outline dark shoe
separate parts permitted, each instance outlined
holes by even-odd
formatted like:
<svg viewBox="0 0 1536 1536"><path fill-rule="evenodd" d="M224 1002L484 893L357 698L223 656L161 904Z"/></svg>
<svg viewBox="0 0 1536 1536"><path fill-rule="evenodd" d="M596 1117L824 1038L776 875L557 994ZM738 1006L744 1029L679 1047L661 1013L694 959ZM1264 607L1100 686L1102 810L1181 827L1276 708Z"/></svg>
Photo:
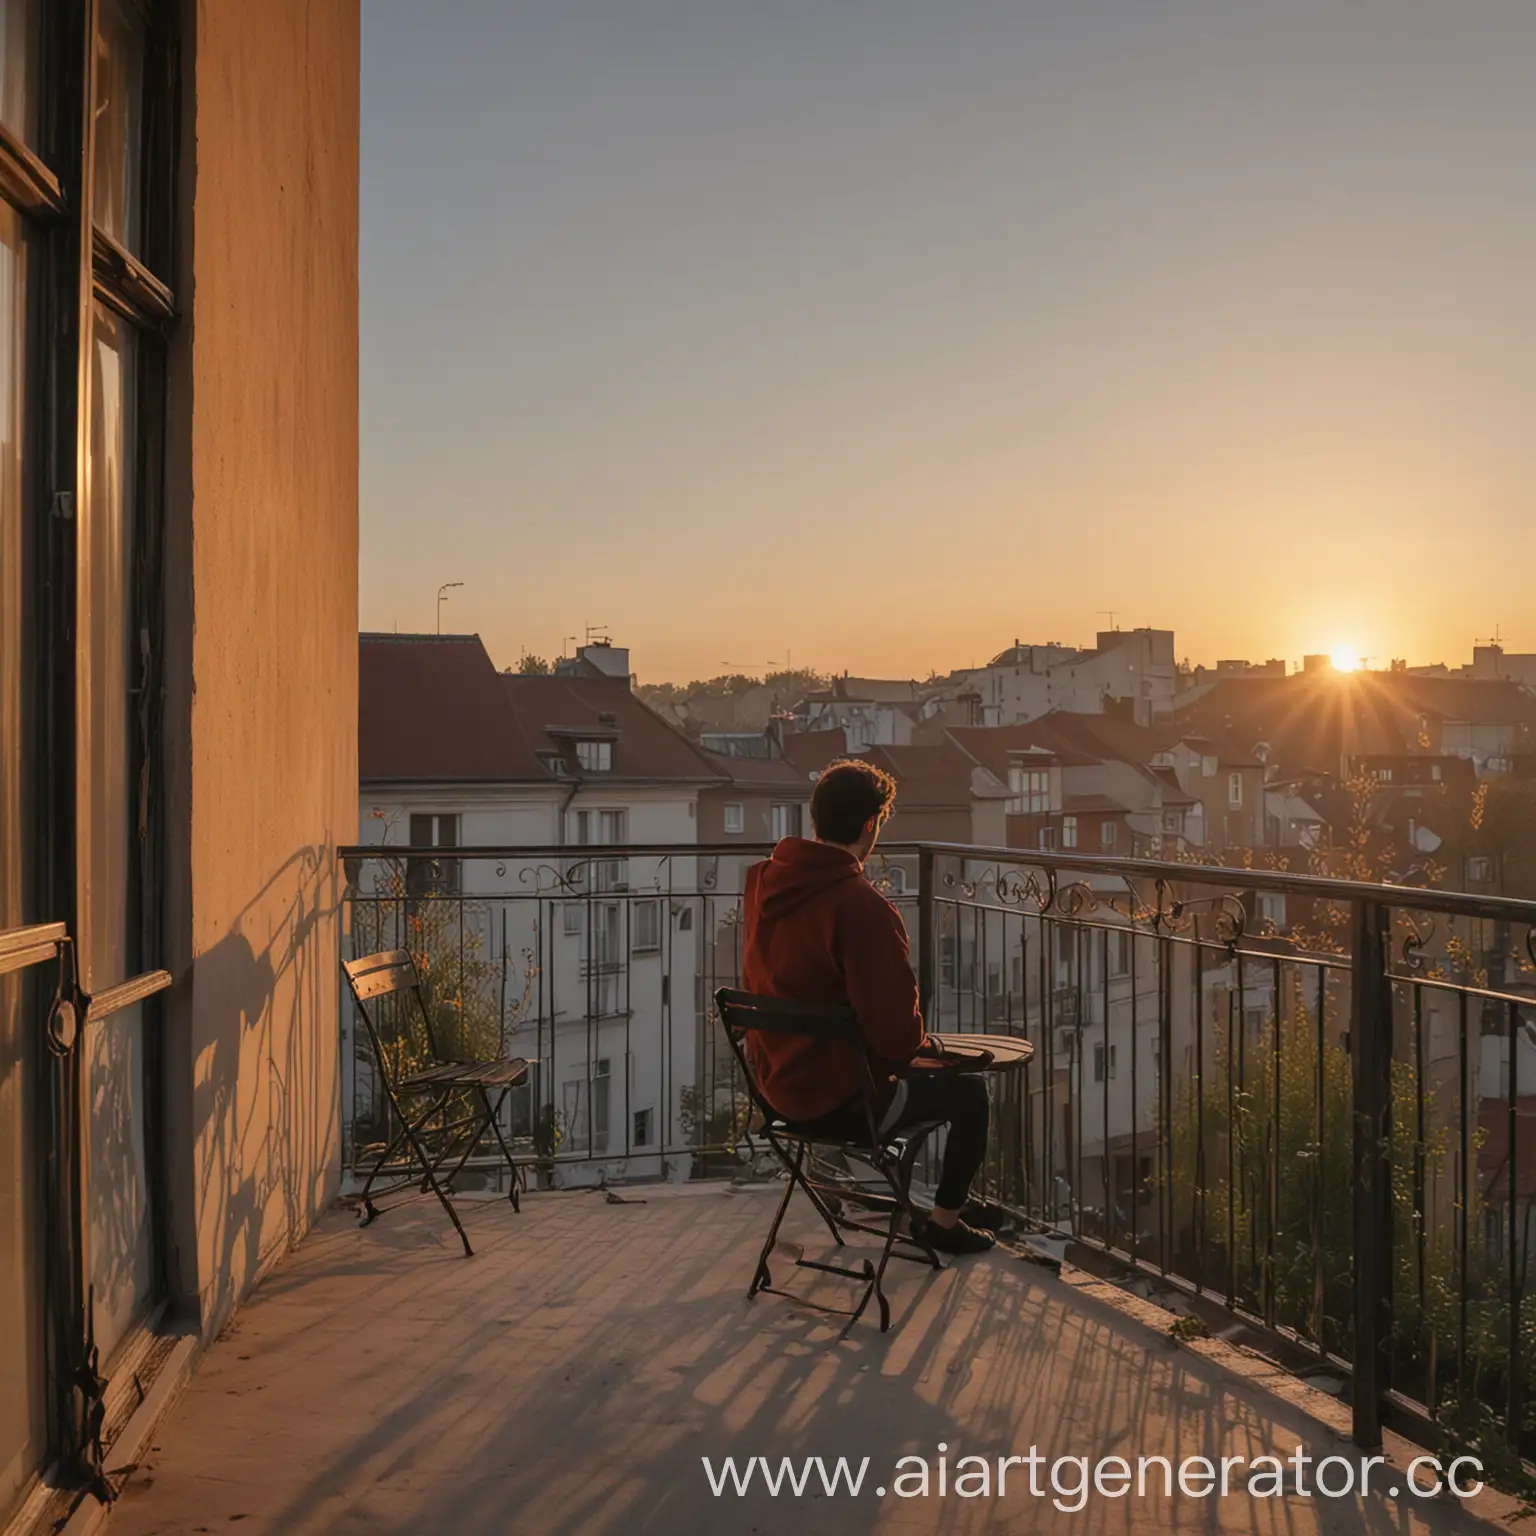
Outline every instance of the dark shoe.
<svg viewBox="0 0 1536 1536"><path fill-rule="evenodd" d="M958 1256L986 1252L994 1247L996 1239L990 1232L980 1230L961 1219L952 1226L944 1227L925 1218L914 1224L915 1234L936 1252Z"/></svg>
<svg viewBox="0 0 1536 1536"><path fill-rule="evenodd" d="M992 1205L968 1203L961 1211L960 1219L973 1228L999 1236L1011 1235L1016 1229L1016 1221L1011 1215Z"/></svg>

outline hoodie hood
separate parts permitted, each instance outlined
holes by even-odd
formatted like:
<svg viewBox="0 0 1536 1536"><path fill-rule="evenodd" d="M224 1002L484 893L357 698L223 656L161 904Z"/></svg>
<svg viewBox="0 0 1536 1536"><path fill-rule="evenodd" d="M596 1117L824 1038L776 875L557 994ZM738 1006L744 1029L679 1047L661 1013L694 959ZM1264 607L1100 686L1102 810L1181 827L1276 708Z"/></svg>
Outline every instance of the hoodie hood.
<svg viewBox="0 0 1536 1536"><path fill-rule="evenodd" d="M775 922L806 907L830 889L847 881L862 878L861 866L854 856L842 849L800 838L790 837L779 841L770 859L756 867L754 872L759 883L760 914L765 921Z"/></svg>

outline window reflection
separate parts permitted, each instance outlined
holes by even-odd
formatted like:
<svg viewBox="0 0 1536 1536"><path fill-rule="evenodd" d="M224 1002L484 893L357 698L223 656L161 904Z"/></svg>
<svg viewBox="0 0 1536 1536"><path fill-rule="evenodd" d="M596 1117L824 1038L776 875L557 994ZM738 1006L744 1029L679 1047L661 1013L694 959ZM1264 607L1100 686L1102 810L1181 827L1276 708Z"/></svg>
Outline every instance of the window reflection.
<svg viewBox="0 0 1536 1536"><path fill-rule="evenodd" d="M145 47L142 23L127 0L102 0L97 44L94 159L93 214L96 225L130 251L138 251L141 217L141 135Z"/></svg>
<svg viewBox="0 0 1536 1536"><path fill-rule="evenodd" d="M39 10L37 0L0 0L0 122L25 141L35 138L35 72L37 52L37 26Z"/></svg>
<svg viewBox="0 0 1536 1536"><path fill-rule="evenodd" d="M25 251L22 220L9 206L0 201L0 930L21 925L29 919L23 910L22 876L26 858L23 835L27 827L23 804L25 726L22 693L24 670L23 496L22 459L25 345Z"/></svg>
<svg viewBox="0 0 1536 1536"><path fill-rule="evenodd" d="M129 854L137 836L137 796L131 793L130 779L135 753L133 694L138 678L133 617L135 387L135 332L116 316L98 305L94 328L90 484L87 525L82 531L88 542L90 680L88 718L91 783L88 908L90 919L84 956L88 990L96 991L134 975L138 957L132 940L137 903L132 898L133 862Z"/></svg>

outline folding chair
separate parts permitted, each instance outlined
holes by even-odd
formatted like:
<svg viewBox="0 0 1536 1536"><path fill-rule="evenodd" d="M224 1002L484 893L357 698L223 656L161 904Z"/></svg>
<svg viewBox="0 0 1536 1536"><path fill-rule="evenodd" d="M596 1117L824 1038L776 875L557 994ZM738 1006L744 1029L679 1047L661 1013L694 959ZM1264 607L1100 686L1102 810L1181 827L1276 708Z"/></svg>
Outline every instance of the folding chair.
<svg viewBox="0 0 1536 1536"><path fill-rule="evenodd" d="M527 1078L529 1063L521 1057L475 1062L449 1060L441 1054L413 955L405 949L377 953L343 964L353 997L364 1022L385 1091L399 1127L375 1161L362 1190L360 1225L366 1226L382 1213L370 1196L375 1181L389 1161L406 1146L421 1170L420 1190L434 1192L461 1238L466 1256L473 1255L469 1239L449 1197L455 1179L488 1131L492 1132L511 1173L510 1204L518 1211L523 1176L502 1132L499 1115L508 1093ZM430 1063L396 1078L391 1076L389 1063L369 1001L393 994L414 998ZM447 1178L439 1178L439 1169L462 1144L462 1151ZM461 1094L469 1101L455 1117L453 1099ZM404 1183L416 1182L414 1173Z"/></svg>
<svg viewBox="0 0 1536 1536"><path fill-rule="evenodd" d="M878 1303L881 1332L890 1330L890 1307L882 1287L888 1260L894 1255L942 1268L941 1258L921 1237L900 1231L904 1220L910 1224L912 1171L927 1137L942 1121L909 1124L881 1134L874 1081L855 1014L846 1007L795 1003L722 988L714 994L719 1015L761 1121L763 1134L785 1170L786 1187L762 1249L748 1293L749 1298L765 1290L850 1319L844 1329L853 1327L873 1296ZM859 1099L854 1105L812 1122L791 1122L771 1106L762 1093L744 1042L748 1031L852 1042L864 1072ZM846 1231L867 1232L884 1239L878 1262L865 1258L859 1268L798 1257L795 1265L864 1282L864 1288L856 1307L838 1309L775 1287L768 1261L796 1187L808 1197L840 1247ZM872 1166L889 1185L890 1195L866 1191L854 1184L828 1184L806 1171L807 1152L817 1146L834 1148ZM842 1211L845 1200L888 1215L882 1226L851 1218Z"/></svg>

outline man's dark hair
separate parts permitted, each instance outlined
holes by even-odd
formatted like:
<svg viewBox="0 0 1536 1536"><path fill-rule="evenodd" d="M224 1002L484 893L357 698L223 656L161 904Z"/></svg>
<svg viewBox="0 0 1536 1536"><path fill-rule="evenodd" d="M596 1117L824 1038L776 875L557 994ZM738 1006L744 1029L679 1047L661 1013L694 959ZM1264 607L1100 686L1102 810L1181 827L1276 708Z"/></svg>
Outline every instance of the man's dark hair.
<svg viewBox="0 0 1536 1536"><path fill-rule="evenodd" d="M816 836L823 841L847 846L857 842L871 818L887 819L895 800L897 785L892 776L867 762L849 759L833 763L818 778L811 796L811 819Z"/></svg>

